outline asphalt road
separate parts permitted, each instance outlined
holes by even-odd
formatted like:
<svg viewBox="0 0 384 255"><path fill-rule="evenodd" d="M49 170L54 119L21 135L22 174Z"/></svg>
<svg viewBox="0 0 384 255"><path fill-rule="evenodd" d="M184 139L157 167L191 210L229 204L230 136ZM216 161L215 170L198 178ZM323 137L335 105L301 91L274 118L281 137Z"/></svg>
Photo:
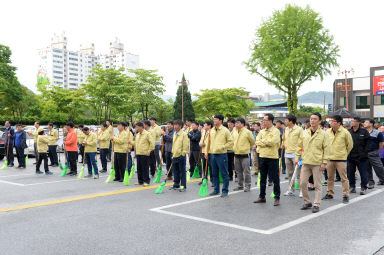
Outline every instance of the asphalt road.
<svg viewBox="0 0 384 255"><path fill-rule="evenodd" d="M0 172L0 254L175 254L372 254L380 249L384 244L384 190L382 186L369 191L366 196L352 194L350 205L341 204L342 199L340 183L336 183L336 195L332 201L322 201L320 214L299 210L303 202L299 197L281 197L281 206L273 207L273 199L268 199L267 204L252 204L260 191L254 186L250 193L238 192L231 193L227 198L214 197L200 199L198 195L199 186L196 181L188 184L186 193L164 189L164 194L158 195L154 194L155 186L145 187L132 185L136 179L131 180L131 186L125 186L121 183L105 183L106 175L102 176L99 180L89 179L78 180L74 177L60 177L60 169L52 168L54 176L34 175L34 159L30 159L27 169L8 168ZM284 193L288 187L283 174L281 187ZM237 183L230 182L230 191ZM271 193L273 187L268 187L267 194ZM253 177L252 184L257 180ZM325 194L326 187L322 187Z"/></svg>

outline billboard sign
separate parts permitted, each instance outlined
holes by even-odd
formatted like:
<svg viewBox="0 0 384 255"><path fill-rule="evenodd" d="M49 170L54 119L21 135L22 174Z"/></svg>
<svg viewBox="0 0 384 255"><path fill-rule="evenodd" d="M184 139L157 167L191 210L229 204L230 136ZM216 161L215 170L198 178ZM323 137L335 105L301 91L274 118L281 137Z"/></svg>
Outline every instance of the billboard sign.
<svg viewBox="0 0 384 255"><path fill-rule="evenodd" d="M373 79L373 95L379 95L384 94L384 76L374 76Z"/></svg>

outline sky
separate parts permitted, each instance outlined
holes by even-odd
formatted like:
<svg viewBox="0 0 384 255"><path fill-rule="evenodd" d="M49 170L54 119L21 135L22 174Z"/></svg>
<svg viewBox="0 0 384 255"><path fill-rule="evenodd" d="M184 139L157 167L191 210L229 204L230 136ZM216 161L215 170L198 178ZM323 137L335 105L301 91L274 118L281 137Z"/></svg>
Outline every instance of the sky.
<svg viewBox="0 0 384 255"><path fill-rule="evenodd" d="M97 53L107 53L109 43L117 37L125 46L126 51L140 55L140 68L157 69L159 74L164 77L166 88L166 95L175 95L177 90L176 81L180 81L184 72L189 84L189 89L192 94L199 93L201 89L216 88L244 87L254 95L261 95L267 92L275 95L276 90L260 77L250 74L242 63L250 57L249 47L258 26L276 10L283 9L286 4L294 4L304 7L308 5L322 16L324 25L334 37L340 48L339 68L334 68L333 73L321 81L317 79L306 82L299 91L299 95L312 91L331 91L334 79L343 77L338 75L338 70L354 68L354 77L368 76L370 67L384 65L383 37L382 32L384 1L347 1L343 0L333 1L326 0L316 1L256 1L196 0L192 1L178 0L139 0L135 1L123 0L119 1L115 0L104 1L72 0L61 1L53 0L20 0L16 1L2 1L0 20L0 43L11 47L13 65L17 67L17 76L22 84L36 91L36 78L38 66L37 49L47 47L54 33L59 34L65 31L68 38L68 49L77 51L81 43L94 41Z"/></svg>

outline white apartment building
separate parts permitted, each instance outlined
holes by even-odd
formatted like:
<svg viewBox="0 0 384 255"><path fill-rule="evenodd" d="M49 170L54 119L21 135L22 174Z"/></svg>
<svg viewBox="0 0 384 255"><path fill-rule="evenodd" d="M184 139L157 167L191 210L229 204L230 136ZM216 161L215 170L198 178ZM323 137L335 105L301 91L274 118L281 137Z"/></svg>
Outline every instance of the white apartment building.
<svg viewBox="0 0 384 255"><path fill-rule="evenodd" d="M64 32L62 35L54 35L51 41L51 46L38 50L39 62L38 76L49 79L52 84L69 89L77 89L84 83L86 83L89 75L93 75L90 70L99 64L104 68L114 68L116 69L122 67L126 70L125 73L131 76L127 69L135 69L139 68L139 56L124 51L124 45L117 39L113 42L110 43L110 52L106 54L95 55L95 45L91 43L80 44L80 51L71 51L67 49L67 38Z"/></svg>

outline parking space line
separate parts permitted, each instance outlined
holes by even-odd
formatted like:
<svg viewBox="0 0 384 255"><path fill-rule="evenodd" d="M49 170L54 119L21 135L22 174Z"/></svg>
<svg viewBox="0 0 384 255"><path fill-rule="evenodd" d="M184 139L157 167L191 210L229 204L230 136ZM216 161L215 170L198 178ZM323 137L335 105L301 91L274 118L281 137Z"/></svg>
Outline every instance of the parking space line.
<svg viewBox="0 0 384 255"><path fill-rule="evenodd" d="M0 179L0 183L2 183L18 186L26 186L23 184L12 182L1 180Z"/></svg>
<svg viewBox="0 0 384 255"><path fill-rule="evenodd" d="M327 208L315 214L311 214L288 222L267 230L253 228L225 222L212 220L204 218L178 213L163 210L165 209L198 202L219 197L220 196L216 196L198 199L177 203L155 208L149 209L151 211L155 212L188 219L203 222L214 224L246 231L257 233L270 235L290 228L313 219L347 206L368 198L380 193L384 191L384 189L379 189L362 196L351 199L348 204L341 203ZM235 194L241 191L237 191L235 192L231 192L228 194ZM257 189L255 187L251 189Z"/></svg>
<svg viewBox="0 0 384 255"><path fill-rule="evenodd" d="M0 178L15 177L28 176L33 175L37 175L35 174L19 174L17 175L8 175L0 176Z"/></svg>
<svg viewBox="0 0 384 255"><path fill-rule="evenodd" d="M69 198L54 200L36 203L17 206L5 208L0 208L0 213L15 211L33 208L39 207L59 204L77 201L90 199L95 198L121 194L139 191L146 190L155 189L159 187L161 185L151 185L153 186L141 187L133 188L129 189L125 189L114 191L99 193L95 194L78 196ZM191 180L187 183L191 183L200 181L202 179L193 179L195 180ZM173 183L169 183L164 186L169 186L173 185Z"/></svg>

